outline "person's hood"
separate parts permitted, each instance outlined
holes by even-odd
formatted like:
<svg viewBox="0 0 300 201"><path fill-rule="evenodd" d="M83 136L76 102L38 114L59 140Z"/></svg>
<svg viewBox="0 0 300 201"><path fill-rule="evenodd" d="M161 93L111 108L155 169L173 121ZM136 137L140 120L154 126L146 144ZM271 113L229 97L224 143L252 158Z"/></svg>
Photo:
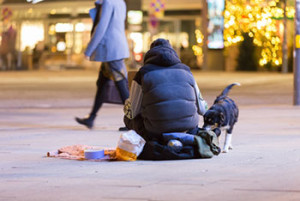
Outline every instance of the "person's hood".
<svg viewBox="0 0 300 201"><path fill-rule="evenodd" d="M144 60L144 64L152 64L160 66L171 66L181 62L176 52L171 46L168 40L162 39L157 39L151 44L150 49L145 55Z"/></svg>

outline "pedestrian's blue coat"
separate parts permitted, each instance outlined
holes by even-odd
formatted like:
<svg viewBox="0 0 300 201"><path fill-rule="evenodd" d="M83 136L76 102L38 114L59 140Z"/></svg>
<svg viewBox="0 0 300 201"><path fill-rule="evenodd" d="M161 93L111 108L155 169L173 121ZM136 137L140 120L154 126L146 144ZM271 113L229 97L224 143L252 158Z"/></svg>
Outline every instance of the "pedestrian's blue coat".
<svg viewBox="0 0 300 201"><path fill-rule="evenodd" d="M90 61L98 61L105 62L123 59L129 57L129 53L128 44L125 33L126 6L125 2L122 0L103 0L102 8L101 13L100 20L96 26L85 52L85 55L90 57ZM90 10L90 15L94 22L95 22L97 10L98 9L94 8Z"/></svg>

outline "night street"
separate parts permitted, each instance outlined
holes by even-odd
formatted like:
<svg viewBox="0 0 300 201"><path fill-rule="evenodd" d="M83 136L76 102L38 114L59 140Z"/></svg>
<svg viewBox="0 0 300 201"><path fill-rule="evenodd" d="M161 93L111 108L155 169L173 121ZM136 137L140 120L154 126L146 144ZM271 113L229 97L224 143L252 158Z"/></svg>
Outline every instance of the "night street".
<svg viewBox="0 0 300 201"><path fill-rule="evenodd" d="M97 70L67 70L63 71L30 71L0 72L0 201L65 201L86 200L91 201L108 200L147 200L155 201L172 200L181 201L185 200L228 201L238 200L249 201L300 201L300 177L299 173L300 161L300 106L293 106L293 75L276 73L236 73L192 71L204 98L210 106L215 98L229 83L238 82L242 85L234 87L228 95L236 101L240 109L240 116L233 133L233 151L208 159L169 161L102 162L78 161L46 157L46 153L68 145L81 144L115 148L121 133L118 129L122 125L122 105L105 104L99 113L93 130L88 130L74 121L75 116L83 116L89 113L96 87ZM202 126L202 118L198 125Z"/></svg>

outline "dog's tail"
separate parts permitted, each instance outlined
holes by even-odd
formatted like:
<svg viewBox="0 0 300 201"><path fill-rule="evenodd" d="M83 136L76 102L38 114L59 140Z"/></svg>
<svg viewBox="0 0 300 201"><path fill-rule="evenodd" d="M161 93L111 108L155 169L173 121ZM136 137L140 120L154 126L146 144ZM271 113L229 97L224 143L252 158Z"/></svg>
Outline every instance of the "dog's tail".
<svg viewBox="0 0 300 201"><path fill-rule="evenodd" d="M236 85L240 86L241 84L237 82L234 83L229 85L222 91L222 93L217 97L223 97L227 96L232 87Z"/></svg>

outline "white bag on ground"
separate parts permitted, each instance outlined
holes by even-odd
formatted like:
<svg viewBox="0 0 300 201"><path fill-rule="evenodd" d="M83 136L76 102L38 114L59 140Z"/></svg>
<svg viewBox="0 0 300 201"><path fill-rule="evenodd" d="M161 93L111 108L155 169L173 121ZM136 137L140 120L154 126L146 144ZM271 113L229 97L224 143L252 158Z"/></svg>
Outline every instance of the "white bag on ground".
<svg viewBox="0 0 300 201"><path fill-rule="evenodd" d="M135 161L140 153L141 153L145 144L146 143L144 139L133 130L128 131L128 132L121 134L116 151L116 158L119 160L131 161Z"/></svg>

